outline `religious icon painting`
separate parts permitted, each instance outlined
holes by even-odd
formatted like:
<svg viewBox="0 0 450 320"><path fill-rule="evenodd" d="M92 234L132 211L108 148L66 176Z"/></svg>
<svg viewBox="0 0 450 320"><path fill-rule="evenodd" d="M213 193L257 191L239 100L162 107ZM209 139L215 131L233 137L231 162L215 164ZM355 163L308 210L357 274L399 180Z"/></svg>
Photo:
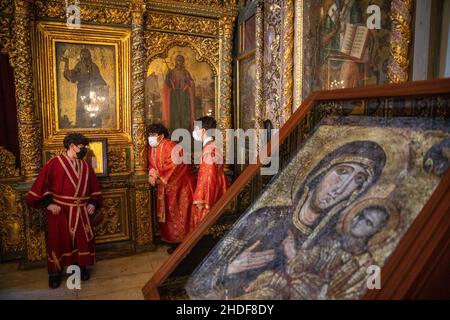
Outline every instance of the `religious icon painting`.
<svg viewBox="0 0 450 320"><path fill-rule="evenodd" d="M62 137L69 132L78 131L90 136L106 138L113 142L125 142L130 140L131 129L128 123L131 108L130 101L130 31L122 28L103 27L88 25L82 25L80 29L68 29L64 23L41 21L37 25L37 49L41 52L36 62L38 81L43 84L50 83L47 90L39 90L39 100L41 104L44 141L46 145L58 144Z"/></svg>
<svg viewBox="0 0 450 320"><path fill-rule="evenodd" d="M145 99L147 114L147 118L149 122L161 122L171 130L182 128L190 130L195 119L207 115L215 117L216 112L217 100L216 96L217 78L215 74L215 67L207 61L199 61L198 56L194 50L188 46L172 46L164 57L158 57L150 61L147 70L145 88Z"/></svg>

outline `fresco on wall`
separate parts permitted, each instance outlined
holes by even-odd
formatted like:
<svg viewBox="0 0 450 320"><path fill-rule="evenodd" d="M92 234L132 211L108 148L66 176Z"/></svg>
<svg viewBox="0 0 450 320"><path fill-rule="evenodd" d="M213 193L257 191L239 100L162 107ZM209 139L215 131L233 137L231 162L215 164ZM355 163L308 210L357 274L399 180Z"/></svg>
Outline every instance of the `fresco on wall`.
<svg viewBox="0 0 450 320"><path fill-rule="evenodd" d="M345 117L329 117L320 124L311 138L307 140L285 169L276 177L262 195L209 254L189 279L186 289L191 299L357 299L362 297L367 290L368 267L375 265L382 267L433 192L449 165L450 130L443 124L439 126L439 121L415 118L400 118L389 120L388 126L385 119L349 116Z"/></svg>
<svg viewBox="0 0 450 320"><path fill-rule="evenodd" d="M216 103L216 90L215 77L211 68L206 62L198 62L195 57L195 52L189 47L184 47L174 46L168 52L167 59L157 58L150 62L147 71L145 90L145 98L147 109L147 118L151 122L162 122L172 130L179 128L192 129L193 121L199 117L206 115L214 116Z"/></svg>

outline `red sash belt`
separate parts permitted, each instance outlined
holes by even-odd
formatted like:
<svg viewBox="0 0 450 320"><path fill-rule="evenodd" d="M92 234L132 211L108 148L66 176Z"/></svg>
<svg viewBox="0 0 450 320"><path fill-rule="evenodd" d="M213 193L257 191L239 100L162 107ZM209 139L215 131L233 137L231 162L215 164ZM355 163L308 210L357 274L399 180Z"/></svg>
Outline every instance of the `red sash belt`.
<svg viewBox="0 0 450 320"><path fill-rule="evenodd" d="M87 205L90 198L91 197L76 197L62 196L54 194L52 194L52 197L53 201L61 205L69 206L74 207L82 207Z"/></svg>
<svg viewBox="0 0 450 320"><path fill-rule="evenodd" d="M90 198L91 197L77 197L63 196L55 194L52 194L52 198L55 203L65 206L69 206L69 230L72 238L72 242L75 243L75 235L78 224L80 219L87 241L91 241L94 237L94 233L91 226L86 207Z"/></svg>

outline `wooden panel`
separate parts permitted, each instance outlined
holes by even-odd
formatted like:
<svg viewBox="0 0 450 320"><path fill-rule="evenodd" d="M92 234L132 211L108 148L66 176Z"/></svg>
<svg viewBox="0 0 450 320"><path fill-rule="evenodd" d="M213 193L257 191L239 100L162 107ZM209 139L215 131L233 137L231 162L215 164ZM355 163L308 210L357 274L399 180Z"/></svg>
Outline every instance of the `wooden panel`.
<svg viewBox="0 0 450 320"><path fill-rule="evenodd" d="M103 200L101 209L94 215L94 226L96 238L96 244L106 243L124 240L130 240L128 202L129 195L127 188L122 189L104 190L102 192Z"/></svg>

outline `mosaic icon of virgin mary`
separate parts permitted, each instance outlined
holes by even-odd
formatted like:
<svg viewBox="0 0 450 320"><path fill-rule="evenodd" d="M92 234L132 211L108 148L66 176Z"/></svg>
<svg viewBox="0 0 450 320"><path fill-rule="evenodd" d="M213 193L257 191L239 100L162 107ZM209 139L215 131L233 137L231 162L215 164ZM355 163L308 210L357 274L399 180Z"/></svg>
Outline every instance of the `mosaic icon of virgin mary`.
<svg viewBox="0 0 450 320"><path fill-rule="evenodd" d="M345 211L339 218L338 222L329 226L329 233L325 236L315 245L292 252L288 259L284 270L266 271L260 275L244 289L245 294L237 298L242 300L267 299L299 300L308 299L357 299L367 290L368 268L373 265L377 265L373 253L382 248L396 238L400 220L400 213L394 204L384 199L370 198L364 200Z"/></svg>
<svg viewBox="0 0 450 320"><path fill-rule="evenodd" d="M314 167L294 194L291 206L261 208L244 216L233 229L198 268L188 282L186 289L191 299L231 299L242 296L245 288L261 274L270 270L276 272L285 269L287 261L301 246L319 224L338 218L338 214L353 203L375 184L382 172L386 161L386 154L378 144L372 141L353 141L342 146L329 153Z"/></svg>

